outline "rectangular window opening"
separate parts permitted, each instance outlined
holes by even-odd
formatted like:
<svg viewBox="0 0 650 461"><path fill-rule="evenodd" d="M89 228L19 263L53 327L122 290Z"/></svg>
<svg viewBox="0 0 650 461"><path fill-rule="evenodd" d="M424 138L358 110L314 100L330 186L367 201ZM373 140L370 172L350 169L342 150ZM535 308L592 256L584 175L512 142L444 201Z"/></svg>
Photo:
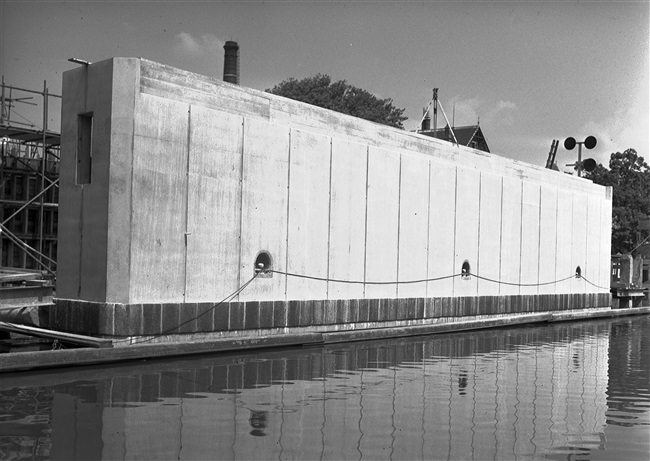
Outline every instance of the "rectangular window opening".
<svg viewBox="0 0 650 461"><path fill-rule="evenodd" d="M93 116L91 112L87 114L80 114L78 117L78 127L76 177L76 185L90 184L91 180L92 152L92 140Z"/></svg>

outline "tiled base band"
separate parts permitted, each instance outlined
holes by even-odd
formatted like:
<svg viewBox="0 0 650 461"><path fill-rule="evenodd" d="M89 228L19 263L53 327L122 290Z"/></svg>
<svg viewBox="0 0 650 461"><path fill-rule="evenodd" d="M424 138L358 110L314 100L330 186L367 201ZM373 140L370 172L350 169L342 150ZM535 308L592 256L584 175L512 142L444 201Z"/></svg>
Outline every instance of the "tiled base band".
<svg viewBox="0 0 650 461"><path fill-rule="evenodd" d="M329 325L335 330L346 324L362 324L369 328L380 328L383 323L407 321L417 325L419 321L442 318L459 318L475 316L550 312L596 308L607 308L611 306L611 295L607 293L586 293L582 294L556 294L497 296L378 299L262 301L232 302L218 305L214 303L154 303L132 304L102 303L64 299L55 299L55 305L47 311L47 323L50 329L78 334L113 337L245 331L299 327L317 327L321 331Z"/></svg>

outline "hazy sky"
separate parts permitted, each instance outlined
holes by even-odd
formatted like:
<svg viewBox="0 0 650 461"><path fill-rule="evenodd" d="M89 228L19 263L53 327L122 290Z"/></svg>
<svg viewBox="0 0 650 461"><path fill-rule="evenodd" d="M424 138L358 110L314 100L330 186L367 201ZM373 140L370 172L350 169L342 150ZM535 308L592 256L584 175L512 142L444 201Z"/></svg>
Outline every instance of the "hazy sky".
<svg viewBox="0 0 650 461"><path fill-rule="evenodd" d="M649 41L650 5L648 1L236 1L22 1L0 0L0 68L7 84L40 90L46 80L50 92L60 94L62 73L76 66L66 60L75 57L93 62L116 56L140 57L221 79L223 70L223 43L232 39L240 44L241 84L262 91L289 77L300 78L322 73L367 90L379 97L393 97L395 107L406 108L406 129L415 129L435 87L449 119L454 112L456 126L475 124L478 119L492 152L544 166L552 139L596 137L599 143L593 151L583 151L584 158L590 156L607 165L610 153L634 148L649 161ZM561 167L575 160L577 150L569 152L560 147L557 160ZM439 115L438 126L445 124Z"/></svg>

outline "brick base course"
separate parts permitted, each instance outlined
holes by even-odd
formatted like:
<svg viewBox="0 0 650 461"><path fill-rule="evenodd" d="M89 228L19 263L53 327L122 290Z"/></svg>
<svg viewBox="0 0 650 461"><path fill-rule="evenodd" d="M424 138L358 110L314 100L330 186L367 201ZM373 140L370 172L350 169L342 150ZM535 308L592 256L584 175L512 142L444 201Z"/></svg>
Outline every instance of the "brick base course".
<svg viewBox="0 0 650 461"><path fill-rule="evenodd" d="M493 296L382 299L260 301L232 302L218 305L213 303L156 303L132 304L100 303L66 299L57 299L49 311L49 328L60 331L97 336L113 337L242 331L300 327L326 327L330 325L346 325L351 328L363 324L368 328L377 328L390 322L412 321L416 324L420 321L442 318L461 318L473 316L552 312L581 309L606 308L611 307L611 295L607 293L585 293L581 294L560 294Z"/></svg>

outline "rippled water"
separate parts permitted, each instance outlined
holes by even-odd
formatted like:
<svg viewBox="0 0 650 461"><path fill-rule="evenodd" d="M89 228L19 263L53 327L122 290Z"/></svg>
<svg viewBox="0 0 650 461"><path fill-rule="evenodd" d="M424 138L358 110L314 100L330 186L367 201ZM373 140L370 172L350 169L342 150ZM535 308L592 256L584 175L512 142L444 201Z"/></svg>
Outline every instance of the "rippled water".
<svg viewBox="0 0 650 461"><path fill-rule="evenodd" d="M464 459L648 459L650 452L650 321L646 315L613 320L550 324L399 339L258 352L253 354L201 356L192 359L138 362L122 365L3 375L0 380L0 459L15 459Z"/></svg>

